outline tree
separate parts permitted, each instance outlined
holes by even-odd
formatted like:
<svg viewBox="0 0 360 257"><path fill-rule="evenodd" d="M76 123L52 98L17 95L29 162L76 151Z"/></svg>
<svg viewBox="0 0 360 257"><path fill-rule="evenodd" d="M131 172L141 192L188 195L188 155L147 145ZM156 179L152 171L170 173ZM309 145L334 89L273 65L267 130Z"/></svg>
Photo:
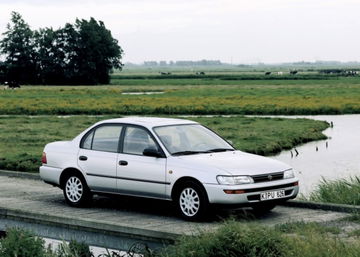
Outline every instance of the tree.
<svg viewBox="0 0 360 257"><path fill-rule="evenodd" d="M34 40L33 36L34 34L27 23L25 22L20 14L12 11L11 18L11 23L7 23L7 31L3 34L4 38L0 42L0 52L6 56L5 64L6 66L6 75L8 80L16 81L22 83L33 83L37 81L36 56L34 49Z"/></svg>
<svg viewBox="0 0 360 257"><path fill-rule="evenodd" d="M4 62L0 61L0 84L3 84L5 82L5 78L6 66Z"/></svg>
<svg viewBox="0 0 360 257"><path fill-rule="evenodd" d="M91 84L96 84L101 83L106 84L110 82L109 72L114 68L122 69L121 59L123 51L119 45L117 40L112 37L111 32L107 30L103 22L98 22L92 17L90 21L82 20L76 20L74 28L78 35L78 40L72 40L73 45L73 49L76 54L72 57L70 67L76 67L77 72L77 80L82 83Z"/></svg>
<svg viewBox="0 0 360 257"><path fill-rule="evenodd" d="M119 45L117 40L112 37L111 33L105 26L103 22L99 22L92 18L89 21L76 19L75 25L67 23L64 27L57 30L50 28L40 29L37 31L32 31L29 26L22 18L20 14L12 12L11 22L7 26L7 31L3 33L4 37L0 42L0 52L6 56L5 64L6 70L6 76L8 80L14 80L18 82L32 84L36 83L47 84L107 84L110 80L109 74L114 68L121 69L123 65L121 62L123 51Z"/></svg>
<svg viewBox="0 0 360 257"><path fill-rule="evenodd" d="M35 44L35 48L37 55L37 67L39 75L39 82L43 84L62 84L67 82L65 76L66 61L65 57L66 55L64 47L64 42L62 38L61 30L57 30L55 31L51 28L46 28L44 29L40 29L34 33Z"/></svg>

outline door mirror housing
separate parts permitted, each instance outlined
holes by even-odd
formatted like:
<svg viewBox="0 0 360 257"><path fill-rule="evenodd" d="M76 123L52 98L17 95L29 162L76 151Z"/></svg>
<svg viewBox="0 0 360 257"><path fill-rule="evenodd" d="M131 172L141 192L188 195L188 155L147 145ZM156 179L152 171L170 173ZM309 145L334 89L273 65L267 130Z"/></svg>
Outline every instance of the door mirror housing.
<svg viewBox="0 0 360 257"><path fill-rule="evenodd" d="M153 157L160 158L164 157L162 153L157 149L153 148L146 148L145 150L144 148L143 154L144 156L148 156Z"/></svg>

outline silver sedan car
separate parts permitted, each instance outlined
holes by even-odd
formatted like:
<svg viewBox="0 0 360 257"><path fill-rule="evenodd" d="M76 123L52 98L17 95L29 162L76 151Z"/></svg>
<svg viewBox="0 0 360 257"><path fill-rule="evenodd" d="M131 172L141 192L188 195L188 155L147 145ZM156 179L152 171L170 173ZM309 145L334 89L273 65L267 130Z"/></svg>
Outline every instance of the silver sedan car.
<svg viewBox="0 0 360 257"><path fill-rule="evenodd" d="M258 211L268 212L278 203L296 197L299 191L298 180L294 175L293 169L284 163L268 158L235 150L233 146L214 132L194 121L179 119L143 117L130 117L102 121L95 124L70 141L53 142L46 145L43 153L40 174L45 182L59 187L63 190L65 199L69 205L77 207L89 203L93 194L117 194L162 199L174 201L179 214L186 220L197 220L211 212L211 205L244 206L251 206Z"/></svg>

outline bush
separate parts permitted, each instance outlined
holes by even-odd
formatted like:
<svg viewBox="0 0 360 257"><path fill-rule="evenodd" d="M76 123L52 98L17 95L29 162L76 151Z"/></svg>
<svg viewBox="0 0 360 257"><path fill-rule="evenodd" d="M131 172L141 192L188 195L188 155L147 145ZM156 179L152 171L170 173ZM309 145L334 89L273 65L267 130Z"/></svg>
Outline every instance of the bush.
<svg viewBox="0 0 360 257"><path fill-rule="evenodd" d="M60 244L56 252L56 257L93 257L93 255L89 248L89 247L86 243L82 242L78 242L74 240L71 240L67 245L65 241L61 244Z"/></svg>
<svg viewBox="0 0 360 257"><path fill-rule="evenodd" d="M162 255L172 257L227 257L231 256L254 257L275 257L288 256L286 241L284 237L277 231L273 229L265 227L253 225L246 225L231 221L226 223L213 233L202 233L201 235L194 237L185 237L179 241L176 245L168 248Z"/></svg>
<svg viewBox="0 0 360 257"><path fill-rule="evenodd" d="M7 236L0 240L0 257L42 257L47 256L46 251L44 247L44 240L36 236L30 232L26 230L19 228L12 228L7 231Z"/></svg>

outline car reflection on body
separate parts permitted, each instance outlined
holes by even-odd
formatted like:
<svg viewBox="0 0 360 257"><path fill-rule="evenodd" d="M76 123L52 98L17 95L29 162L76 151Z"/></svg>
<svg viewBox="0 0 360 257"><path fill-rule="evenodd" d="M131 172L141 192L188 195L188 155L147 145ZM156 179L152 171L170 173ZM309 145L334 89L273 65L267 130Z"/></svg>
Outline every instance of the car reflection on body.
<svg viewBox="0 0 360 257"><path fill-rule="evenodd" d="M50 143L45 146L40 169L40 175L45 182L59 187L63 190L66 201L69 205L77 207L89 203L93 194L118 194L163 199L174 201L178 212L185 220L199 220L211 211L211 205L244 206L250 206L256 210L264 212L271 210L276 204L295 197L298 193L298 180L294 175L292 168L281 162L268 158L235 150L231 144L209 129L196 122L182 119L139 117L124 118L105 120L95 124L70 141L62 141Z"/></svg>

